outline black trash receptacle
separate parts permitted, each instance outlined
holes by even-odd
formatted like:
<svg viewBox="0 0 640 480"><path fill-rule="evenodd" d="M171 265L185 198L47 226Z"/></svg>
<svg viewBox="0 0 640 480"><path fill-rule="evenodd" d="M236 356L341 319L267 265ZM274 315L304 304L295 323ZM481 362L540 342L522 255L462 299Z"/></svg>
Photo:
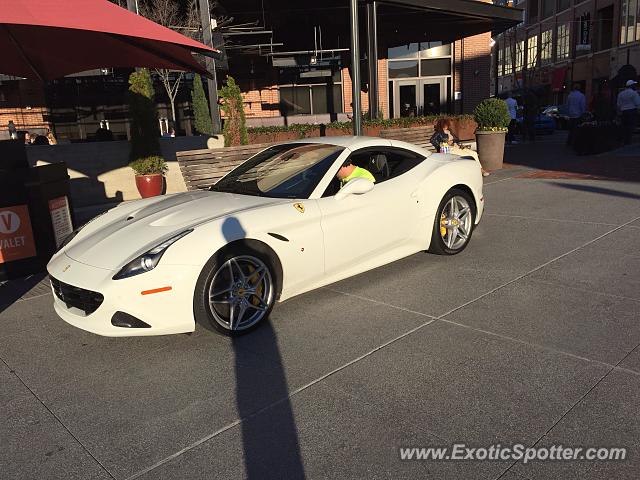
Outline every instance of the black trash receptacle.
<svg viewBox="0 0 640 480"><path fill-rule="evenodd" d="M0 279L17 278L29 274L44 271L47 263L65 237L73 231L72 208L69 199L69 178L65 164L61 163L29 168L23 144L17 141L2 141L0 145L0 208Z"/></svg>

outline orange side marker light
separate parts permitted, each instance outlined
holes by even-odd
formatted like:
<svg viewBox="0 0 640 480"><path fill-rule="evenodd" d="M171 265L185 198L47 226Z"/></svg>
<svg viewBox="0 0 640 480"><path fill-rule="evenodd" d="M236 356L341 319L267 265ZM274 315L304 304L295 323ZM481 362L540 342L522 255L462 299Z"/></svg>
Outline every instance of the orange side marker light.
<svg viewBox="0 0 640 480"><path fill-rule="evenodd" d="M141 292L141 295L146 295L158 293L172 290L172 287L170 286L165 286L167 287L155 288L157 289L146 290Z"/></svg>

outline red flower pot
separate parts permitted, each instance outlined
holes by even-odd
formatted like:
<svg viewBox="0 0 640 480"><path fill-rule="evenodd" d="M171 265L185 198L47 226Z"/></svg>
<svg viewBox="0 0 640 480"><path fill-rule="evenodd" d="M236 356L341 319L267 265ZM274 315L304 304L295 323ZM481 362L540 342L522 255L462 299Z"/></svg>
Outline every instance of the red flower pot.
<svg viewBox="0 0 640 480"><path fill-rule="evenodd" d="M136 182L136 186L142 198L146 198L161 195L163 188L163 175L159 174L154 174L152 175L136 175L135 178Z"/></svg>

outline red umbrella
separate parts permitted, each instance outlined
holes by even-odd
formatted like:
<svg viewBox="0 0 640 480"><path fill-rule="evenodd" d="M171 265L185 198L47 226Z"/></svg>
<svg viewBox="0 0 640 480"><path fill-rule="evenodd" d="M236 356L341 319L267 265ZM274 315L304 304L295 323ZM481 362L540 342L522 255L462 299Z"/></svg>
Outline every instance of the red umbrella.
<svg viewBox="0 0 640 480"><path fill-rule="evenodd" d="M193 58L191 51L211 56L218 51L133 13L105 0L12 0L3 3L0 16L0 73L22 77L35 77L45 81L82 71L107 67L150 67L192 71L207 74L206 70Z"/></svg>

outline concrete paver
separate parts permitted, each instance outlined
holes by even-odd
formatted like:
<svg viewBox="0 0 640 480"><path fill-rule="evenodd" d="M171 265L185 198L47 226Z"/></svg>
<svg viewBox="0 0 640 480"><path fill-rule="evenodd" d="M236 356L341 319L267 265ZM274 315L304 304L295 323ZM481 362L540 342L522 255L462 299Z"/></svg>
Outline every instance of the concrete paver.
<svg viewBox="0 0 640 480"><path fill-rule="evenodd" d="M0 476L13 479L52 478L171 479L194 478L303 478L566 479L637 479L640 429L637 419L640 390L640 210L640 183L633 157L619 152L593 157L574 157L555 135L536 144L507 146L508 167L485 178L486 215L465 252L449 259L423 253L286 302L274 311L270 324L245 337L229 340L200 327L194 334L151 338L107 339L74 329L54 316L50 291L42 276L0 285L0 448ZM398 447L448 446L456 441L483 447L493 444L627 446L630 459L624 462L494 462L400 461Z"/></svg>

